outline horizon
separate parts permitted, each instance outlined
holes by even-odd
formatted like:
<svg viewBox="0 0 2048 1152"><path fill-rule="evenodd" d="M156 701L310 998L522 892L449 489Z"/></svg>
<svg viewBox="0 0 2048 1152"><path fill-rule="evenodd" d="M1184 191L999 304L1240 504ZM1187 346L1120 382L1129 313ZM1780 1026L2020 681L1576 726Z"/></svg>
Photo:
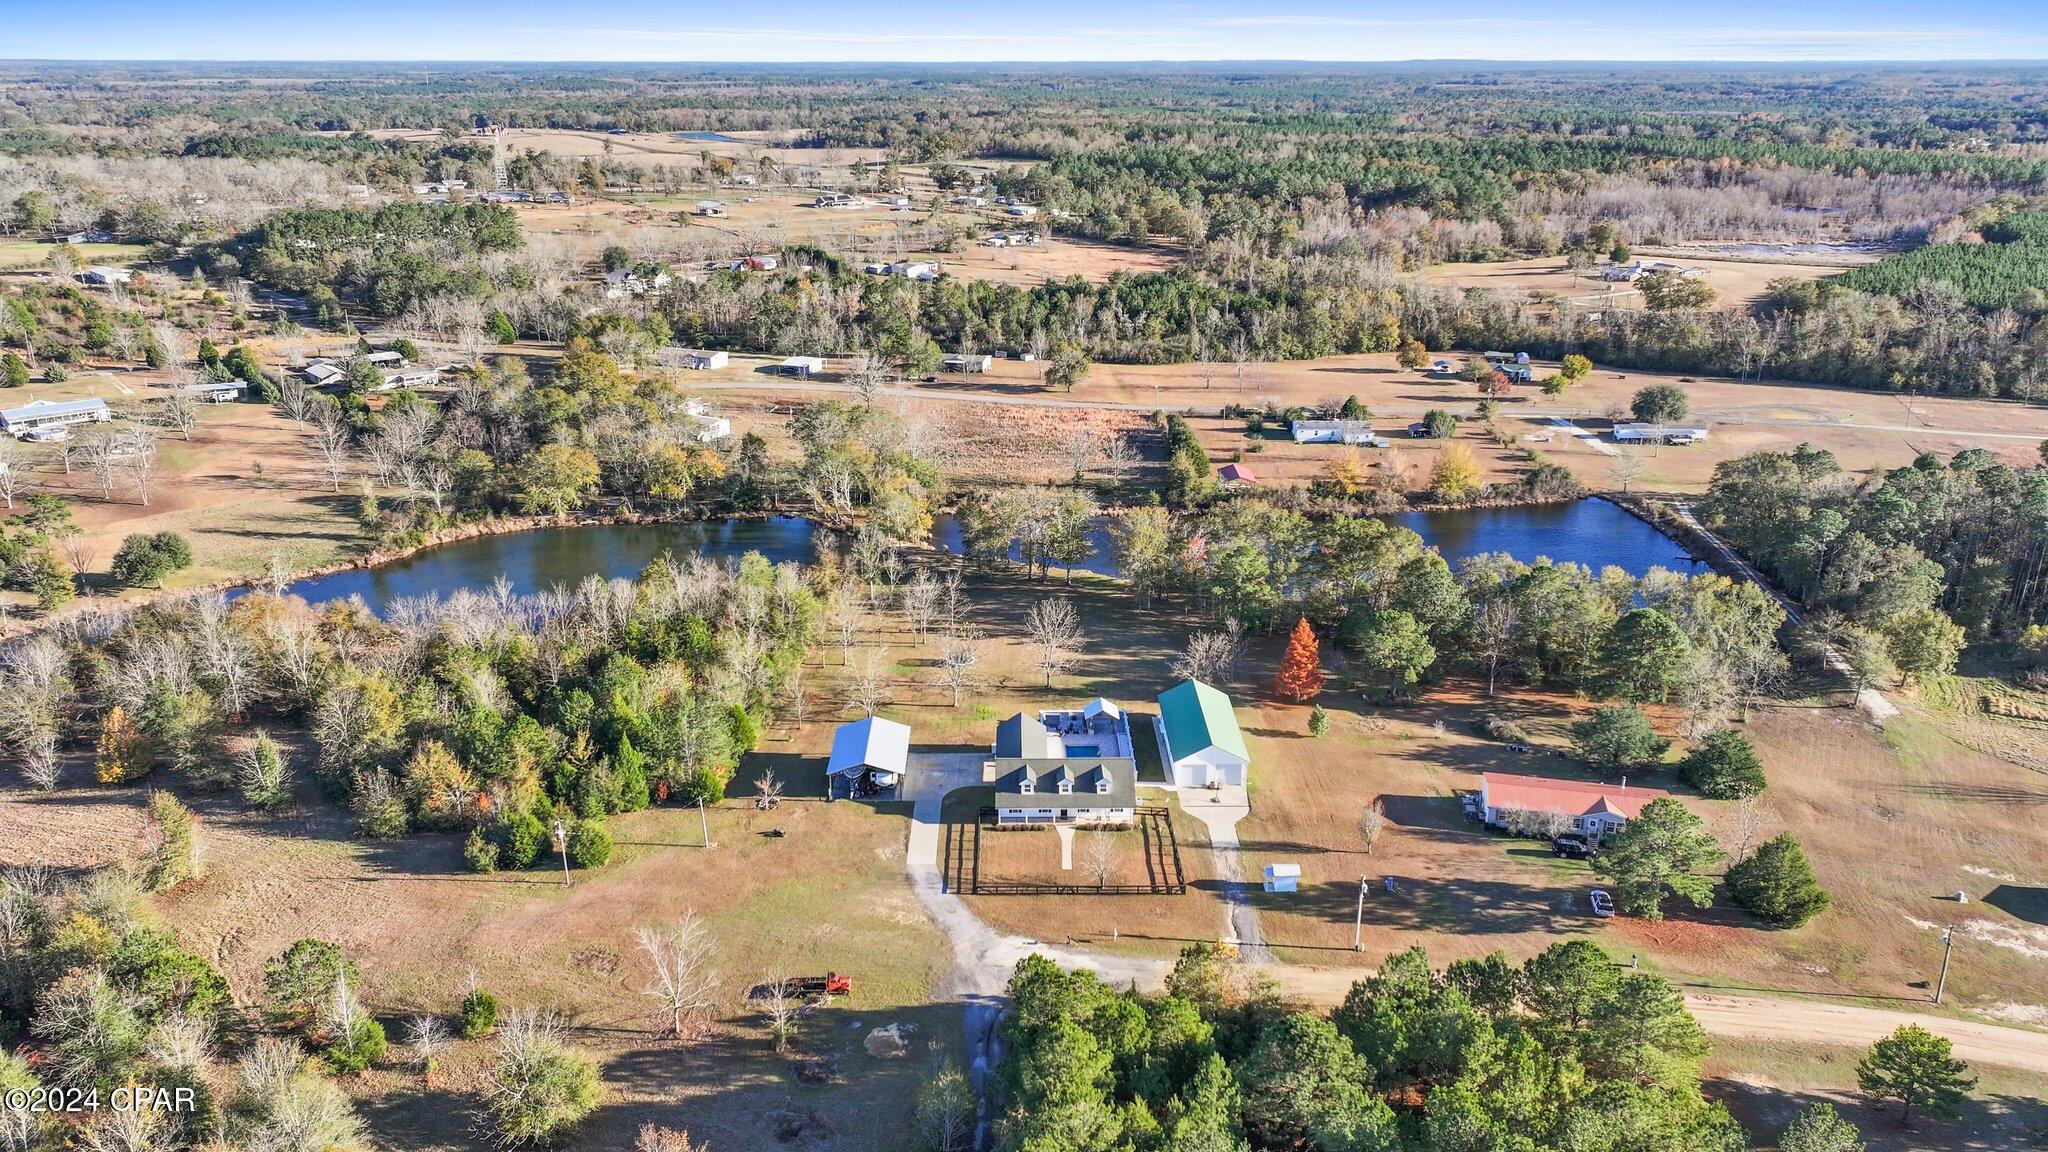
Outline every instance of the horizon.
<svg viewBox="0 0 2048 1152"><path fill-rule="evenodd" d="M199 0L172 8L138 0L87 0L65 9L41 8L13 15L2 53L12 64L215 64L902 65L1143 64L1901 65L2022 64L2048 61L2048 30L2021 0L1887 0L1862 4L1833 0L1788 7L1759 0L1731 0L1706 17L1655 11L1619 0L1582 3L1461 0L1424 19L1406 5L1303 0L1258 15L1200 0L1104 6L1049 0L1024 23L995 11L962 11L927 0L888 5L791 0L745 18L696 23L654 0L601 0L570 13L540 0L458 0L434 7L380 0L295 9L245 0Z"/></svg>

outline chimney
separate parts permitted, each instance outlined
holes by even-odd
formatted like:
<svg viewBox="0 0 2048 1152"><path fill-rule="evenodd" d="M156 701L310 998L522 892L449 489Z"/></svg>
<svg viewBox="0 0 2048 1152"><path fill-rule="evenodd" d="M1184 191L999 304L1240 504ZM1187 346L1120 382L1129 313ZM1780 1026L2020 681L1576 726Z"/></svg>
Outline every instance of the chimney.
<svg viewBox="0 0 2048 1152"><path fill-rule="evenodd" d="M1621 778L1620 790L1624 792L1626 791L1627 783L1627 778L1625 773Z"/></svg>

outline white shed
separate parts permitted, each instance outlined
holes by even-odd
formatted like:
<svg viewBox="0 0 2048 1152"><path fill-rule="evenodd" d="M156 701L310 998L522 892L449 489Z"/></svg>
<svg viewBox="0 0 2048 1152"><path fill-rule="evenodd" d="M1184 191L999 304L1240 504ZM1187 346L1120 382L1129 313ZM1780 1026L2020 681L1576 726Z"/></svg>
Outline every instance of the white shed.
<svg viewBox="0 0 2048 1152"><path fill-rule="evenodd" d="M777 371L783 374L801 377L807 377L824 372L824 359L813 356L789 356L777 366Z"/></svg>
<svg viewBox="0 0 2048 1152"><path fill-rule="evenodd" d="M1268 864L1263 870L1263 889L1267 892L1292 893L1297 892L1302 869L1298 864L1286 863Z"/></svg>

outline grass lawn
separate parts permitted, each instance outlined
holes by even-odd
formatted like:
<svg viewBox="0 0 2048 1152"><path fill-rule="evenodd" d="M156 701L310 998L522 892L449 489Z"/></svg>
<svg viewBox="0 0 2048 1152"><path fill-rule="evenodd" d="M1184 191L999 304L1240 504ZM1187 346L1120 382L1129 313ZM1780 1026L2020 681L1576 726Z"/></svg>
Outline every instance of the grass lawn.
<svg viewBox="0 0 2048 1152"><path fill-rule="evenodd" d="M26 239L0 240L0 271L36 270L45 267L51 252L58 246L47 241ZM148 253L145 245L117 243L82 243L69 246L77 256L80 268L101 265L126 266L141 260Z"/></svg>
<svg viewBox="0 0 2048 1152"><path fill-rule="evenodd" d="M1917 1116L1906 1126L1899 1125L1897 1106L1874 1107L1857 1093L1855 1065L1863 1053L1853 1048L1717 1037L1715 1051L1704 1064L1707 1094L1726 1103L1761 1146L1775 1140L1791 1120L1814 1103L1826 1102L1857 1126L1870 1152L1949 1152L1953 1150L1995 1150L2039 1147L2040 1136L2048 1130L2048 1110L2035 1075L1992 1066L1973 1067L1979 1081L1957 1120Z"/></svg>

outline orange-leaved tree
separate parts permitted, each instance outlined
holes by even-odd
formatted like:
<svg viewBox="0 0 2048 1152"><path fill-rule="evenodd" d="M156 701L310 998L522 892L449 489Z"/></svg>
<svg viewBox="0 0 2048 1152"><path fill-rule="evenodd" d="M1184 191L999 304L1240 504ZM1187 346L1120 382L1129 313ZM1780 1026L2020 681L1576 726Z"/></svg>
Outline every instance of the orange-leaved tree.
<svg viewBox="0 0 2048 1152"><path fill-rule="evenodd" d="M1306 618L1297 621L1276 677L1276 692L1281 698L1297 702L1313 700L1323 688L1323 674L1320 668L1318 641Z"/></svg>

